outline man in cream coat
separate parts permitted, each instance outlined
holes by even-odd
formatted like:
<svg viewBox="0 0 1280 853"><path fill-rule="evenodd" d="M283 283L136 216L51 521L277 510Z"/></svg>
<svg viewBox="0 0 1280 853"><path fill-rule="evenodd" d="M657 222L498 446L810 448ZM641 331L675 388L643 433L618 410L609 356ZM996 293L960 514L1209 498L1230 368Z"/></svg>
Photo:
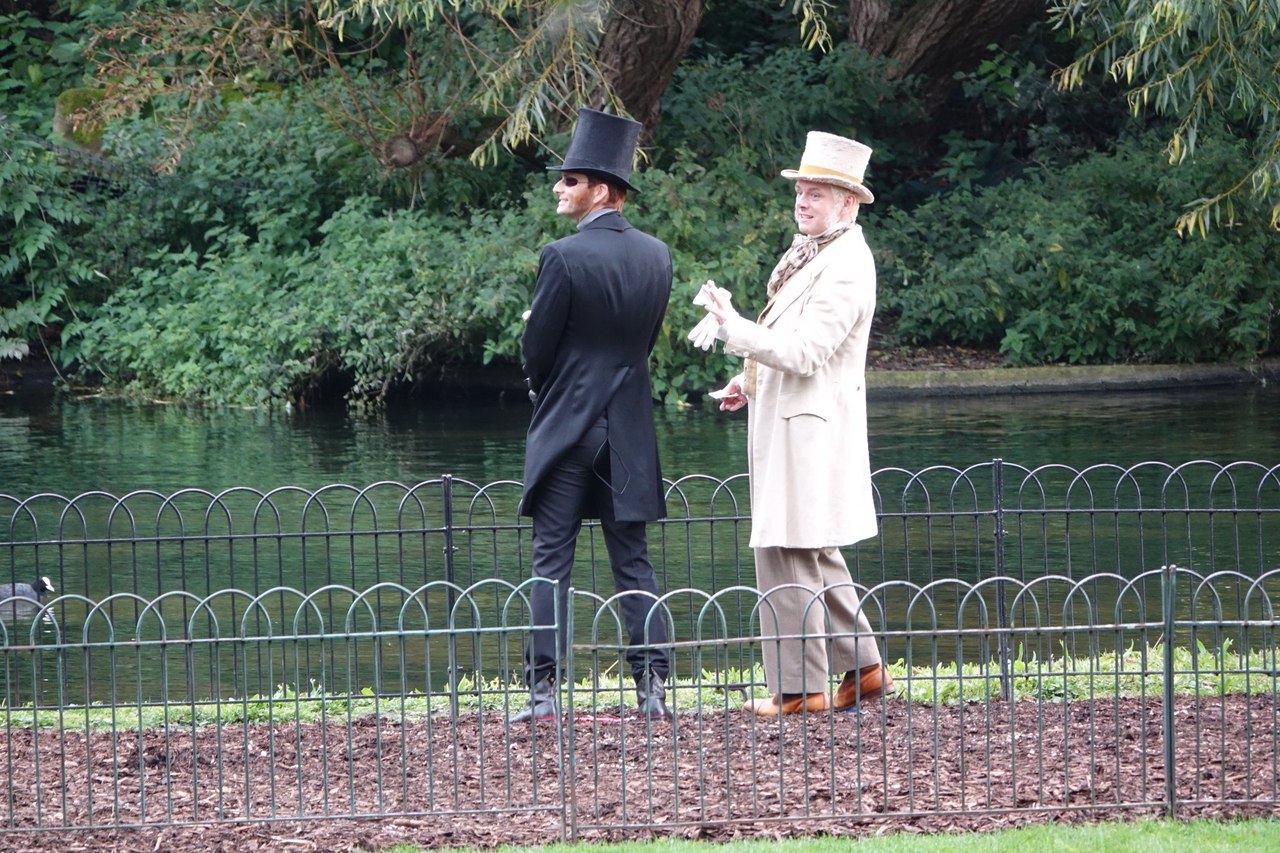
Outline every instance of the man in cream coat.
<svg viewBox="0 0 1280 853"><path fill-rule="evenodd" d="M873 537L878 533L871 483L866 416L865 360L875 303L875 266L856 219L859 205L875 200L862 181L871 150L860 142L826 133L810 132L799 170L783 170L782 176L795 182L794 214L800 233L775 267L768 285L769 300L757 323L736 314L725 291L708 282L699 293L728 352L745 357L744 370L722 390L720 409L731 412L747 405L752 524L750 544L755 554L758 587L764 595L760 611L769 699L748 701L746 708L764 717L830 708L845 710L894 691L839 547ZM845 675L834 696L829 698L830 666Z"/></svg>

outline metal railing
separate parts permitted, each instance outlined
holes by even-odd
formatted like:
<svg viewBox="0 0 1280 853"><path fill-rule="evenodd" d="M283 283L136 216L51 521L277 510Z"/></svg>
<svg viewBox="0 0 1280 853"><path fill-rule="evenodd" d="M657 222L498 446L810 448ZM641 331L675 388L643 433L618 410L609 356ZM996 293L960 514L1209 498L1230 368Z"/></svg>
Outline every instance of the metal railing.
<svg viewBox="0 0 1280 853"><path fill-rule="evenodd" d="M509 725L505 718L526 699L519 675L530 619L527 525L514 514L518 483L477 486L448 477L422 484L254 492L0 497L3 574L22 582L47 574L59 591L41 604L0 600L4 733L0 760L9 796L0 806L0 831L16 835L44 830L399 817L446 817L458 827L509 815L511 827L537 823L563 837L798 822L818 828L909 819L926 826L960 818L1140 811L1184 815L1280 807L1275 600L1280 590L1280 469L1248 463L1026 470L997 461L970 469L876 472L881 536L846 551L862 601L899 685L898 695L852 714L823 712L770 721L741 712L742 699L765 693L759 621L770 600L751 587L744 479L684 478L669 485L670 517L650 530L663 590L651 617L666 620L672 644L674 723L635 718L623 628L595 528L583 532L572 607L556 621L571 638L561 724Z"/></svg>

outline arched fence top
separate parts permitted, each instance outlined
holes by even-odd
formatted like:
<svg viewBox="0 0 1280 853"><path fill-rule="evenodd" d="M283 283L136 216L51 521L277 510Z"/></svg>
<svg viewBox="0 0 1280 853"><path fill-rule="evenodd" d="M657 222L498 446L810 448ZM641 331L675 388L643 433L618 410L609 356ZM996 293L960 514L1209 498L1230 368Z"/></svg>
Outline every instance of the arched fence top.
<svg viewBox="0 0 1280 853"><path fill-rule="evenodd" d="M1087 505L1096 507L1100 487L1108 486L1108 508L1125 503L1144 509L1200 507L1221 509L1222 484L1227 484L1226 495L1234 505L1248 495L1250 508L1280 509L1280 466L1245 460L1226 462L1195 460L1177 464L1149 461L1123 466L1105 462L1080 468L1055 463L1027 468L1001 458L964 467L937 465L914 470L890 466L871 473L878 506L895 497L900 502L920 501L929 512L944 498L947 505L965 511L983 508L996 470L1012 487L1008 490L1015 499L1006 509L1024 509L1029 495L1035 495L1037 508L1065 509L1075 506L1076 494L1085 493ZM91 521L105 514L89 509L95 501L105 502L107 522L123 514L135 528L135 506L147 502L156 504L157 525L170 513L182 514L188 503L207 514L233 515L232 505L242 496L250 498L256 524L265 513L280 525L286 521L284 498L299 498L298 517L314 527L312 516L318 515L327 529L332 524L331 513L342 505L348 517L364 509L378 516L386 503L392 516L401 519L406 511L421 517L429 504L443 501L461 487L467 492L458 516L471 518L479 505L491 516L519 499L521 482L509 479L480 484L449 474L412 483L386 479L365 485L334 483L311 489L289 484L262 491L248 487L232 487L215 493L194 487L167 494L145 488L120 495L98 490L68 497L51 492L22 497L0 493L0 517L7 517L8 538L14 541L19 524L38 525L53 511L56 533L35 538L55 542L73 516L87 532L68 541L85 539ZM748 482L745 472L722 478L693 472L664 482L666 498L687 512L693 508L693 491L711 507L727 498L736 512L741 508L736 486ZM1145 500L1149 489L1159 493L1158 501Z"/></svg>
<svg viewBox="0 0 1280 853"><path fill-rule="evenodd" d="M99 602L127 592L137 600L114 599L113 621L170 591L183 590L188 597L164 599L147 613L169 636L291 631L295 613L281 610L323 587L324 630L340 631L347 620L384 625L448 627L480 619L483 594L471 587L490 578L513 586L498 595L510 609L526 609L532 565L529 519L518 514L521 485L516 479L481 483L446 475L414 482L334 483L315 489L286 484L266 491L237 487L214 492L188 488L168 494L143 489L119 497L98 490L69 498L45 492L25 499L0 494L0 582L25 583L49 575L56 590ZM1253 462L1210 462L1023 466L995 459L963 467L881 468L872 475L880 535L842 550L870 615L890 614L907 629L940 627L955 619L1002 625L994 600L1021 624L1115 617L1141 618L1151 592L1104 576L1133 577L1152 566L1174 564L1205 574L1225 568L1253 579L1272 578L1280 548L1280 468ZM663 603L680 625L738 633L751 608L722 591L752 586L748 477L691 474L666 481L667 517L650 525L650 549L664 594L695 589L716 597ZM572 583L607 597L612 586L598 522L585 523ZM1183 581L1178 597L1205 612L1225 605L1225 576L1196 594ZM1274 610L1271 579L1238 590L1261 618ZM84 606L64 597L52 612L59 625ZM1093 587L1061 591L1086 575L1096 578ZM319 618L310 608L296 617L313 626ZM360 591L377 588L371 598L356 602ZM161 630L150 622L142 628L151 637ZM400 589L419 590L416 603Z"/></svg>
<svg viewBox="0 0 1280 853"><path fill-rule="evenodd" d="M1200 623L1247 619L1251 624L1278 623L1273 598L1280 593L1280 568L1255 579L1230 570L1206 574L1173 566L1149 569L1130 577L1107 572L1080 578L1045 576L1026 581L998 576L971 582L949 577L921 584L890 580L876 585L844 584L816 591L790 583L765 592L742 584L715 590L684 587L662 593L626 592L603 596L583 588L569 588L575 607L589 602L591 632L618 634L622 630L621 603L637 596L653 602L647 619L664 619L673 636L691 640L758 637L761 611L775 613L782 598L805 611L824 611L826 593L843 588L853 589L872 624L897 634L944 632L962 629L1077 629L1086 626L1157 623L1167 618L1164 601L1145 589L1149 583L1178 582L1179 621ZM256 593L228 588L206 595L174 590L149 599L126 591L95 600L76 594L57 596L19 619L0 618L0 648L151 641L275 640L306 636L388 635L524 628L531 613L529 591L550 580L534 577L518 583L491 578L466 586L436 581L414 587L385 581L361 589L333 583L307 591L283 585ZM1095 595L1106 590L1114 609L1103 613ZM0 600L0 615L24 599ZM997 621L996 607L1018 618ZM234 618L235 630L228 634L221 627Z"/></svg>
<svg viewBox="0 0 1280 853"><path fill-rule="evenodd" d="M703 492L709 487L708 509L711 516L716 517L716 506L727 500L734 516L742 512L742 503L734 486L746 486L750 484L747 476L744 472L724 479L704 474L695 474L685 475L674 480L666 479L664 497L670 510L673 501L678 501L678 507L688 516L693 512L693 499L691 495L694 491Z"/></svg>

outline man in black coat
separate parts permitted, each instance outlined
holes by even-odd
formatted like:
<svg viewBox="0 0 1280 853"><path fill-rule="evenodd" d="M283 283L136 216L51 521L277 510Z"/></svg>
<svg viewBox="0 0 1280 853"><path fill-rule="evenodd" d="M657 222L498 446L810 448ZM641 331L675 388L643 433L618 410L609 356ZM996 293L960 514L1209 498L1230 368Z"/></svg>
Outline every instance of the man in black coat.
<svg viewBox="0 0 1280 853"><path fill-rule="evenodd" d="M661 610L653 607L658 591L653 567L647 555L646 522L666 516L653 415L653 400L648 359L659 332L672 288L672 261L666 244L632 227L620 213L626 198L639 122L583 108L572 141L554 188L558 214L577 222L578 232L546 245L541 253L532 304L521 344L534 410L527 440L521 513L532 517L534 577L556 580L557 587L536 583L531 594L533 625L564 624L576 541L584 518L600 519L630 645L627 656L636 684L640 713L656 718L669 718L664 683L669 673L667 628ZM550 630L535 630L526 656L525 679L531 693L527 705L510 719L514 722L558 716L558 671L567 638Z"/></svg>

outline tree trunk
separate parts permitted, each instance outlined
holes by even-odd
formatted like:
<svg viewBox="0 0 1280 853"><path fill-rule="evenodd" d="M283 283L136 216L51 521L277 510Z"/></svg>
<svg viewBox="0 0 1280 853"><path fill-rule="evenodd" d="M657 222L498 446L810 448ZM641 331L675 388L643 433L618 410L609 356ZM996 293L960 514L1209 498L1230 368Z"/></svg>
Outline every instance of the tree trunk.
<svg viewBox="0 0 1280 853"><path fill-rule="evenodd" d="M670 83L676 68L692 41L704 12L705 0L615 0L601 43L599 57L611 84L627 111L645 126L642 142L650 139L661 114L661 99Z"/></svg>
<svg viewBox="0 0 1280 853"><path fill-rule="evenodd" d="M848 21L848 40L876 57L886 55L888 39L893 33L890 22L889 0L849 0Z"/></svg>
<svg viewBox="0 0 1280 853"><path fill-rule="evenodd" d="M915 75L925 78L925 103L935 105L945 100L956 84L954 76L957 72L972 70L987 53L987 46L1024 33L1035 19L1047 15L1046 0L909 0L895 13L889 0L849 0L849 40L872 54L894 60L893 76L900 78Z"/></svg>

